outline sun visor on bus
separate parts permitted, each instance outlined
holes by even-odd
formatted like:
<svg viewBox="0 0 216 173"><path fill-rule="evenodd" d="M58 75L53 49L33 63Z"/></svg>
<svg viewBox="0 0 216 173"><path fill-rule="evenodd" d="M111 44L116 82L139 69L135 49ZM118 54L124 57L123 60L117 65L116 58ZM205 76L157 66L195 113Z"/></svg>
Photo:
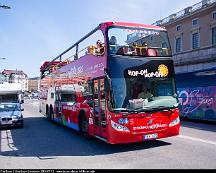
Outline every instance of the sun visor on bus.
<svg viewBox="0 0 216 173"><path fill-rule="evenodd" d="M170 78L174 77L175 74L173 66L173 61L171 60L162 60L164 61L159 60L141 59L135 59L132 61L128 61L127 59L123 58L115 58L110 61L110 64L112 68L109 70L111 75L111 77L116 78L123 78L121 77L128 78Z"/></svg>

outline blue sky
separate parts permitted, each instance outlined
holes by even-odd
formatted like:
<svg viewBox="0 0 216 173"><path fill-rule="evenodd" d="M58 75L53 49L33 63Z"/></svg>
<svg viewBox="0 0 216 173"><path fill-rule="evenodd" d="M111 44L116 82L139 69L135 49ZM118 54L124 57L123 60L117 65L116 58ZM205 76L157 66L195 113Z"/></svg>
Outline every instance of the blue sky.
<svg viewBox="0 0 216 173"><path fill-rule="evenodd" d="M182 0L180 1L168 0L118 0L39 0L0 0L0 5L8 5L12 8L9 10L0 9L0 58L6 58L6 60L0 60L0 72L4 69L14 69L23 70L30 77L39 76L39 69L42 62L46 60L51 60L69 47L83 36L96 27L99 23L107 21L118 21L151 24L158 20L162 19L191 5L200 2L200 0Z"/></svg>

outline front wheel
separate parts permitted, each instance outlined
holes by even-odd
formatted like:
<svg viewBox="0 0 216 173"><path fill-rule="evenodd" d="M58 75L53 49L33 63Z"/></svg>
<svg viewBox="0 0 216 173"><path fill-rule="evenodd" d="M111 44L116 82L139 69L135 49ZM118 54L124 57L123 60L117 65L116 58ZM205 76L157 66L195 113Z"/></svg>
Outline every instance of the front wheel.
<svg viewBox="0 0 216 173"><path fill-rule="evenodd" d="M80 124L80 133L87 138L90 138L90 136L88 132L88 122L86 118L87 117L82 117Z"/></svg>

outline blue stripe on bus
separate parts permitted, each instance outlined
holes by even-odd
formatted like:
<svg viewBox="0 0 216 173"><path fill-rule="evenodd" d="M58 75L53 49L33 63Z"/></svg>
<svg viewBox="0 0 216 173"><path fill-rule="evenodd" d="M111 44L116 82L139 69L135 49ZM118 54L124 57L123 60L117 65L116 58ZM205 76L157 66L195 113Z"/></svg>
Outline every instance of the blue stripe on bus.
<svg viewBox="0 0 216 173"><path fill-rule="evenodd" d="M66 122L66 126L68 127L76 130L79 131L79 129L78 124L70 122ZM62 123L61 119L55 118L54 117L54 121L58 122L58 123L62 124Z"/></svg>
<svg viewBox="0 0 216 173"><path fill-rule="evenodd" d="M75 123L70 122L66 122L66 126L67 126L78 131L79 131L79 128L77 124Z"/></svg>

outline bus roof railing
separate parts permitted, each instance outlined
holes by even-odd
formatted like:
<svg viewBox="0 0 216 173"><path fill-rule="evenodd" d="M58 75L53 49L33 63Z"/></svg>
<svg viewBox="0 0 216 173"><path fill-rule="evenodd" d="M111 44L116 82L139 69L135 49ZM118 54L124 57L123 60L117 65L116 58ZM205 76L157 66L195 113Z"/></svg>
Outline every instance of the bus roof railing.
<svg viewBox="0 0 216 173"><path fill-rule="evenodd" d="M121 26L136 27L150 28L155 29L159 29L159 28L163 30L164 28L158 26L150 25L146 25L133 23L119 22L103 22L105 23L100 23L97 27L90 32L75 43L67 49L52 60L46 65L41 70L42 74L43 73L46 71L48 71L53 63L54 62L59 59L60 63L62 60L62 56L75 47L76 47L76 51L75 55L72 56L74 56L74 60L77 60L78 58L78 49L79 43L80 43L91 35L98 30L101 26L101 25L106 24L112 26L110 25L119 26L117 25Z"/></svg>
<svg viewBox="0 0 216 173"><path fill-rule="evenodd" d="M44 69L41 69L41 72L49 70L49 66L52 65L53 62L59 59L59 61L62 61L62 56L75 47L77 47L76 49L75 60L78 58L78 48L79 43L80 43L91 35L95 32L100 28L101 24L98 25L98 26L86 35L83 37L78 41L63 52L59 55L56 57L45 66Z"/></svg>

